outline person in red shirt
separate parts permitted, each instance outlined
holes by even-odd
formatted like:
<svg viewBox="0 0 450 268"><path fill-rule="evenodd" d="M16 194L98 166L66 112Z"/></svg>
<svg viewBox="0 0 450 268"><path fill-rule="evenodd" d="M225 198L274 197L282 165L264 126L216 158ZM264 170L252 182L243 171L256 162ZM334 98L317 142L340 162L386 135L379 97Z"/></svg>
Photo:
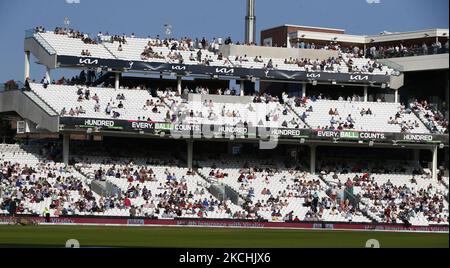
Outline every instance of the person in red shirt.
<svg viewBox="0 0 450 268"><path fill-rule="evenodd" d="M203 213L200 209L199 212L197 214L198 217L201 218L203 217Z"/></svg>
<svg viewBox="0 0 450 268"><path fill-rule="evenodd" d="M391 211L390 207L387 207L385 210L386 222L389 223L390 223Z"/></svg>
<svg viewBox="0 0 450 268"><path fill-rule="evenodd" d="M131 206L131 201L127 196L124 201L124 204L126 208L132 207Z"/></svg>

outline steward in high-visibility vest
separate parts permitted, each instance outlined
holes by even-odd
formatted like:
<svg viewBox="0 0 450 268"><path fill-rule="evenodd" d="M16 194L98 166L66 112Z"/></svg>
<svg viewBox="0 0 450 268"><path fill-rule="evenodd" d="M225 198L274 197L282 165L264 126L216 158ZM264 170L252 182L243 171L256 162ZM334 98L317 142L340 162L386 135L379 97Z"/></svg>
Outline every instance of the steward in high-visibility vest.
<svg viewBox="0 0 450 268"><path fill-rule="evenodd" d="M50 212L48 208L46 207L44 210L44 215L46 220L45 220L48 224L50 221Z"/></svg>

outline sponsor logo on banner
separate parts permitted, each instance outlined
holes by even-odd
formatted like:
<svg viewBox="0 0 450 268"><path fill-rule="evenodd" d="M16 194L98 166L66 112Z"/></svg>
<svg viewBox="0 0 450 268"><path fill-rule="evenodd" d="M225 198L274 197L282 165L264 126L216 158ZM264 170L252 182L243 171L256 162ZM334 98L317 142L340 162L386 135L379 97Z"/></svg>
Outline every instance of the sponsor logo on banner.
<svg viewBox="0 0 450 268"><path fill-rule="evenodd" d="M385 140L386 138L385 134L383 133L367 132L345 131L318 131L317 134L318 137L334 138L351 139L356 139Z"/></svg>
<svg viewBox="0 0 450 268"><path fill-rule="evenodd" d="M172 66L172 70L182 71L186 70L186 66Z"/></svg>
<svg viewBox="0 0 450 268"><path fill-rule="evenodd" d="M131 122L133 130L134 129L153 129L154 127L154 123L144 122L138 122L134 121L132 122Z"/></svg>
<svg viewBox="0 0 450 268"><path fill-rule="evenodd" d="M274 136L281 136L298 137L302 137L302 133L301 130L297 129L273 129L271 133ZM307 137L307 135L304 135L304 137Z"/></svg>
<svg viewBox="0 0 450 268"><path fill-rule="evenodd" d="M79 61L80 64L91 65L98 65L99 62L98 59L93 60L93 59L88 58L84 59L85 58L80 58Z"/></svg>
<svg viewBox="0 0 450 268"><path fill-rule="evenodd" d="M321 76L321 74L307 73L306 76L308 78L320 78Z"/></svg>
<svg viewBox="0 0 450 268"><path fill-rule="evenodd" d="M146 222L142 219L128 219L127 221L127 225L144 225L145 223Z"/></svg>
<svg viewBox="0 0 450 268"><path fill-rule="evenodd" d="M363 139L368 139L385 140L386 138L386 137L384 133L376 133L364 132L360 132L359 135L360 138Z"/></svg>
<svg viewBox="0 0 450 268"><path fill-rule="evenodd" d="M359 139L359 134L357 132L347 131L344 131L340 132L340 138L357 139Z"/></svg>
<svg viewBox="0 0 450 268"><path fill-rule="evenodd" d="M179 131L197 131L197 132L201 131L201 125L192 125L182 124L178 124L174 126L174 130Z"/></svg>
<svg viewBox="0 0 450 268"><path fill-rule="evenodd" d="M225 74L234 74L234 70L232 67L231 69L225 68L216 68L216 73Z"/></svg>
<svg viewBox="0 0 450 268"><path fill-rule="evenodd" d="M171 130L173 129L173 125L170 123L156 123L155 125L155 129L158 130Z"/></svg>
<svg viewBox="0 0 450 268"><path fill-rule="evenodd" d="M317 134L318 137L337 138L339 138L339 132L331 131L318 131Z"/></svg>
<svg viewBox="0 0 450 268"><path fill-rule="evenodd" d="M432 135L414 134L407 134L406 136L405 134L403 139L409 141L422 141L429 142L433 141L433 137Z"/></svg>
<svg viewBox="0 0 450 268"><path fill-rule="evenodd" d="M369 80L369 76L368 75L362 76L364 75L350 75L350 80L364 81L368 81Z"/></svg>
<svg viewBox="0 0 450 268"><path fill-rule="evenodd" d="M99 120L92 119L88 119L84 121L84 125L86 126L101 127L106 127L111 128L115 126L115 122L112 120L105 120L97 119Z"/></svg>
<svg viewBox="0 0 450 268"><path fill-rule="evenodd" d="M229 133L246 134L248 131L248 129L244 127L239 127L225 126L221 126L218 131L218 132L223 133Z"/></svg>

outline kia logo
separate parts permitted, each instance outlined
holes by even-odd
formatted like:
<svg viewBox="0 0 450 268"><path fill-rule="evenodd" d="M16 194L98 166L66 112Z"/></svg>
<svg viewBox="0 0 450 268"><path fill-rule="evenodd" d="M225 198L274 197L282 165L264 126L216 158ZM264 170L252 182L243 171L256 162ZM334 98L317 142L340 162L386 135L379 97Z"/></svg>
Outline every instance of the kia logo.
<svg viewBox="0 0 450 268"><path fill-rule="evenodd" d="M234 69L220 68L216 68L216 73L227 74L234 74Z"/></svg>
<svg viewBox="0 0 450 268"><path fill-rule="evenodd" d="M86 59L81 58L80 60L79 58L79 63L81 64L94 65L98 65L99 62L98 59L94 60L88 58Z"/></svg>

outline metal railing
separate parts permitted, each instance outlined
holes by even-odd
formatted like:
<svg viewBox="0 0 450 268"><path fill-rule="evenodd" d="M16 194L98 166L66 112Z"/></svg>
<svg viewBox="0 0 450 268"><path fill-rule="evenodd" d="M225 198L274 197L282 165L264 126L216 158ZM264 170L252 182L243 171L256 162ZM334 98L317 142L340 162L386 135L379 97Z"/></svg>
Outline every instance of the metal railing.
<svg viewBox="0 0 450 268"><path fill-rule="evenodd" d="M378 51L377 51L372 55L370 56L374 59L386 59L393 58L406 57L423 56L430 55L445 54L449 53L449 49L445 47L440 48L436 47L430 47L424 48L420 47L418 48L408 49L403 51L387 50L382 52Z"/></svg>
<svg viewBox="0 0 450 268"><path fill-rule="evenodd" d="M359 204L361 204L365 206L367 206L368 205L359 198L358 198L352 193L347 190L347 188L344 188L343 192L343 196L344 200L349 199L349 201L355 209L355 210L359 211L367 218L373 221L373 222L377 222L375 218L370 215L365 211L361 209ZM336 184L328 182L328 181L324 179L322 175L319 175L319 179L323 181L330 188L326 190L327 197L328 196L330 196L331 191L331 187Z"/></svg>
<svg viewBox="0 0 450 268"><path fill-rule="evenodd" d="M375 62L383 65L395 70L395 71L402 72L403 72L404 68L405 67L392 61L388 60L388 58L383 59L385 60L381 59L375 59ZM399 73L395 73L392 75L399 75Z"/></svg>
<svg viewBox="0 0 450 268"><path fill-rule="evenodd" d="M240 201L244 199L244 197L242 196L235 190L231 187L223 183L214 181L211 180L197 170L194 171L207 182L210 184L208 191L220 200L224 201L226 200L230 200L233 204L240 205Z"/></svg>
<svg viewBox="0 0 450 268"><path fill-rule="evenodd" d="M28 38L33 38L35 33L36 33L36 30L34 29L27 29L29 30L25 30L25 36L26 40Z"/></svg>
<svg viewBox="0 0 450 268"><path fill-rule="evenodd" d="M12 90L20 90L24 88L24 84L22 82L18 81L15 81L11 80L5 83L0 83L0 92L2 92Z"/></svg>

